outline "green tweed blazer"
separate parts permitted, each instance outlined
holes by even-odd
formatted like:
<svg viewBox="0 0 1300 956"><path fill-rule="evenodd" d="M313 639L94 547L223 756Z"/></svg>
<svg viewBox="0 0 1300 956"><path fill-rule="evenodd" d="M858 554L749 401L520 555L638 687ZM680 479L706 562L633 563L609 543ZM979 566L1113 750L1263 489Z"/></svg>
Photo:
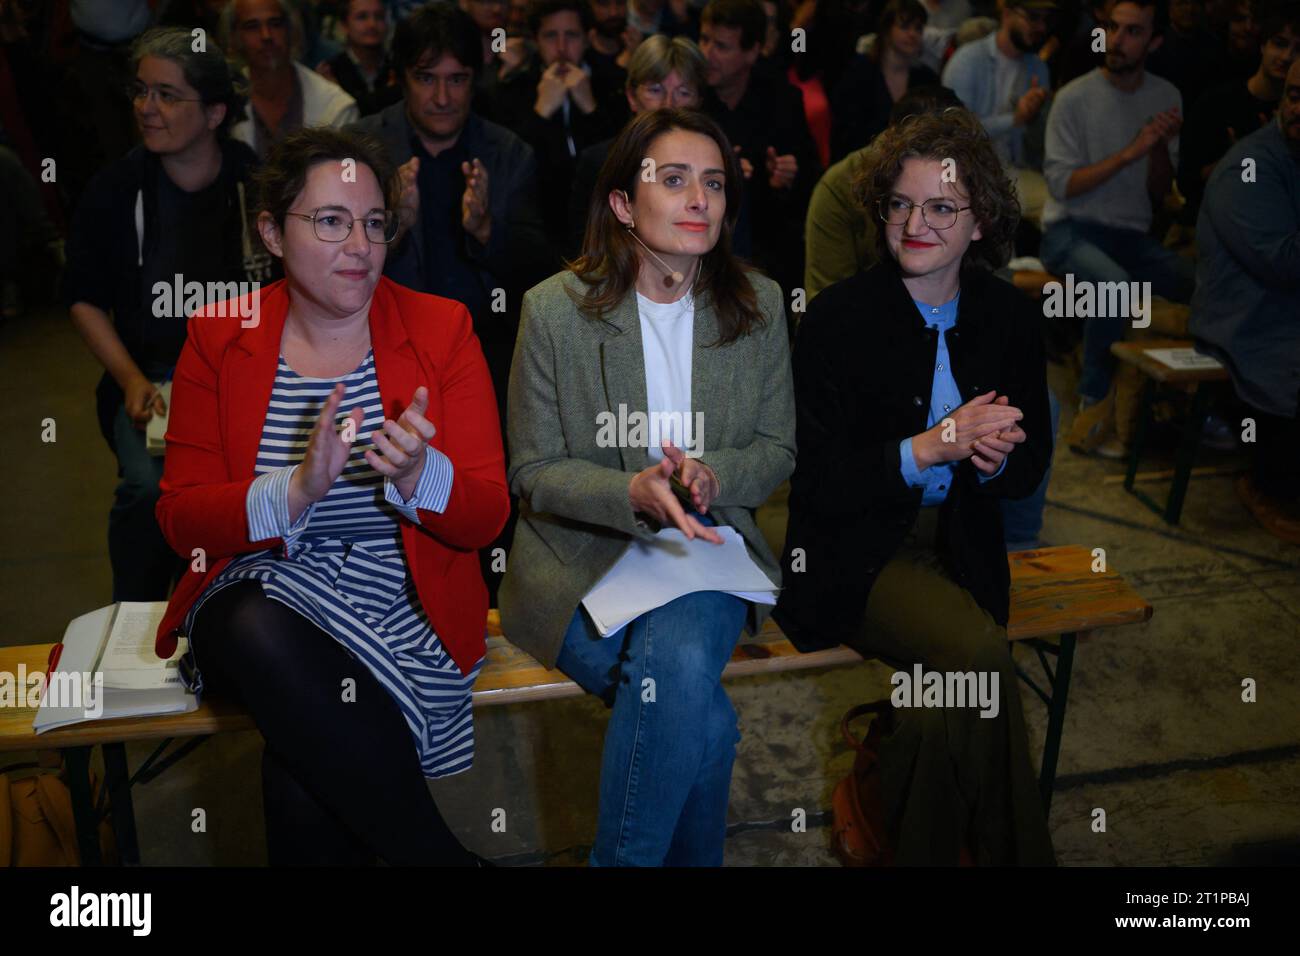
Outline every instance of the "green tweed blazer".
<svg viewBox="0 0 1300 956"><path fill-rule="evenodd" d="M582 282L565 270L525 293L508 392L509 485L519 499L519 518L499 595L502 629L507 638L550 668L555 664L569 624L583 597L623 554L634 538L650 539L654 532L632 511L628 491L632 476L651 465L645 447L612 447L600 424L634 411L647 412L646 379L639 314L633 292L600 321L582 315L567 290L581 293ZM749 273L765 322L748 335L719 348L718 316L706 295L696 301L691 390L692 412L702 414L702 436L694 436L700 458L716 472L721 489L709 512L716 522L736 528L757 565L779 586L782 572L755 522L754 512L793 471L795 459L795 415L787 328L780 287L753 271ZM746 628L754 634L767 616L769 607L752 604Z"/></svg>

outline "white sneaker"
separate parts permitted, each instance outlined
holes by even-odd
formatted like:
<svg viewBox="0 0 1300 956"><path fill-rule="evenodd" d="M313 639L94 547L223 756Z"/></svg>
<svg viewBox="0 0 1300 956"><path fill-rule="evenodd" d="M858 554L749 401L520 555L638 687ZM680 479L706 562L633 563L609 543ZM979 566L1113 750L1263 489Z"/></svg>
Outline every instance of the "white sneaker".
<svg viewBox="0 0 1300 956"><path fill-rule="evenodd" d="M1093 449L1092 453L1099 457L1111 460L1123 460L1130 457L1130 448L1116 437L1111 436Z"/></svg>

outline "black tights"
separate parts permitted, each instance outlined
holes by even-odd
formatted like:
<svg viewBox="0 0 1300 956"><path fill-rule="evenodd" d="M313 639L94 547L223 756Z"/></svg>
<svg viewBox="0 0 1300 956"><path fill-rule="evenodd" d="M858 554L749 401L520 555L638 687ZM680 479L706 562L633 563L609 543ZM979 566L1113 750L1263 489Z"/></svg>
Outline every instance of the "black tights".
<svg viewBox="0 0 1300 956"><path fill-rule="evenodd" d="M428 789L410 730L393 699L364 666L352 658L333 638L287 606L264 595L260 582L245 581L224 587L203 604L194 624L195 657L206 688L243 701L266 741L262 765L263 800L270 865L363 864L377 856L391 865L472 865L475 860L448 829ZM355 694L344 695L344 680L355 681Z"/></svg>

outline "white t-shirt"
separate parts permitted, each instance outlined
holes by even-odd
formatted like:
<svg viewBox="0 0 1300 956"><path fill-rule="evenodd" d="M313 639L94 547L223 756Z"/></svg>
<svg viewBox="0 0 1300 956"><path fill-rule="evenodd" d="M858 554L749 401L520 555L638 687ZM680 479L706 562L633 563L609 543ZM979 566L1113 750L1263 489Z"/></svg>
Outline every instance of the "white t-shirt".
<svg viewBox="0 0 1300 956"><path fill-rule="evenodd" d="M686 452L694 442L703 442L691 414L691 385L694 333L694 297L689 291L673 303L656 303L637 293L637 298L646 374L648 456L652 462L660 462L664 458L660 445L661 435ZM641 566L647 561L643 548L630 546L600 582L632 565ZM671 559L703 568L714 560L707 550L692 549L683 554L674 549ZM660 542L679 533L671 523L657 535ZM749 601L759 600L757 592L725 591ZM613 636L623 631L621 627L605 636ZM755 564L753 569L762 577Z"/></svg>
<svg viewBox="0 0 1300 956"><path fill-rule="evenodd" d="M691 289L673 303L657 303L636 292L642 338L649 420L647 453L651 463L662 461L661 439L665 438L685 451L701 438L695 435L691 401L692 356L694 337L694 301Z"/></svg>

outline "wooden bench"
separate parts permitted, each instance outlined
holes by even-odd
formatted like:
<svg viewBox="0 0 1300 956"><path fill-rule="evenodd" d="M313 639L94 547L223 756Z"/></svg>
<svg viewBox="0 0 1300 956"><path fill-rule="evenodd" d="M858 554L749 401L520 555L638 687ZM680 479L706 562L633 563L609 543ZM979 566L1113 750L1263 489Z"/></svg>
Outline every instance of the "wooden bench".
<svg viewBox="0 0 1300 956"><path fill-rule="evenodd" d="M1008 639L1035 649L1046 676L1046 691L1017 665L1017 671L1048 707L1048 724L1040 770L1040 791L1046 808L1050 806L1077 640L1099 629L1146 621L1153 610L1113 569L1094 574L1092 554L1084 548L1069 546L1009 554L1012 583ZM139 863L130 787L153 778L213 733L255 729L250 715L210 694L195 712L183 715L98 721L37 735L32 733L33 709L0 709L0 751L63 749L76 813L83 862L99 862L99 852L89 785L89 760L93 746L103 745L107 787L122 862ZM489 613L487 661L474 687L476 707L578 696L583 691L559 671L547 668L503 639L495 610ZM863 660L857 652L842 646L807 654L799 653L771 621L759 634L740 643L724 672L724 678L849 664ZM22 662L29 673L44 670L51 644L0 648L0 670L15 673ZM124 742L162 739L162 743L134 774L128 773ZM192 738L166 758L162 756L172 739ZM1048 655L1058 658L1053 670Z"/></svg>
<svg viewBox="0 0 1300 956"><path fill-rule="evenodd" d="M1144 377L1138 421L1124 484L1125 489L1171 525L1178 525L1191 475L1212 385L1229 380L1229 374L1223 366L1201 369L1175 369L1148 354L1152 349L1189 348L1193 343L1187 339L1144 339L1136 341L1122 341L1111 344L1112 353L1120 361L1135 367ZM1134 486L1146 441L1157 390L1161 387L1173 387L1192 390L1191 402L1176 455L1171 487L1167 501L1162 505Z"/></svg>
<svg viewBox="0 0 1300 956"><path fill-rule="evenodd" d="M1020 270L1012 274L1012 283L1014 287L1032 299L1039 300L1043 298L1046 285L1053 282L1064 285L1064 279L1047 272L1036 270Z"/></svg>

